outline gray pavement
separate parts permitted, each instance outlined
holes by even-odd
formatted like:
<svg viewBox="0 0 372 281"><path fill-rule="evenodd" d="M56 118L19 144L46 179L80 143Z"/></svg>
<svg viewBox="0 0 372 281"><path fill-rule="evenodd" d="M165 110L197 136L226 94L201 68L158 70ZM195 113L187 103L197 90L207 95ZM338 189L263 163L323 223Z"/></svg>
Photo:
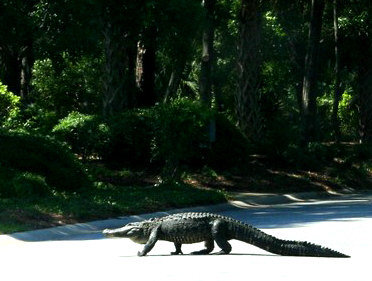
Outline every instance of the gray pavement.
<svg viewBox="0 0 372 281"><path fill-rule="evenodd" d="M371 239L372 229L372 194L355 194L341 195L308 193L279 195L235 194L235 199L227 204L174 210L169 211L66 226L42 230L0 236L0 254L1 276L7 276L6 280L94 280L126 278L161 280L231 280L235 279L268 280L272 279L281 280L371 280L369 262L372 251ZM237 241L232 241L232 254L225 256L210 255L206 256L169 256L169 252L173 250L173 244L159 241L147 257L140 258L135 255L142 246L134 243L127 239L103 239L101 229L121 226L130 221L140 220L155 216L161 216L181 211L209 211L227 215L254 225L273 235L284 239L305 240L320 244L351 255L350 259L294 257L284 257L273 255L250 245ZM184 253L200 249L202 244L183 245Z"/></svg>

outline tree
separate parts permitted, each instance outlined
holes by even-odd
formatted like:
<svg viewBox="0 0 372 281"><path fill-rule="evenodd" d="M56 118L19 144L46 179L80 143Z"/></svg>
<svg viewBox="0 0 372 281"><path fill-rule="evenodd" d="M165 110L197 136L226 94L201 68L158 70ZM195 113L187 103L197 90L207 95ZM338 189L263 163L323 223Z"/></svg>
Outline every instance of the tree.
<svg viewBox="0 0 372 281"><path fill-rule="evenodd" d="M303 142L306 143L315 139L316 129L317 129L316 120L317 116L316 115L317 82L318 60L319 45L322 25L322 18L324 7L324 0L312 0L311 8L310 23L308 37L307 53L305 59L304 74L302 94L303 133Z"/></svg>
<svg viewBox="0 0 372 281"><path fill-rule="evenodd" d="M215 57L214 52L214 43L215 21L215 10L216 0L204 0L203 3L204 4L206 17L202 35L202 51L201 68L199 84L200 94L202 101L208 109L211 105L212 97L212 91L213 69ZM215 120L211 119L208 126L208 134L210 143L214 142L216 137L216 128Z"/></svg>
<svg viewBox="0 0 372 281"><path fill-rule="evenodd" d="M342 91L340 79L340 65L339 42L339 37L338 32L339 34L338 12L339 8L338 7L339 5L337 0L333 0L333 18L334 40L334 53L335 57L334 72L334 96L332 112L332 116L331 116L335 140L338 141L340 140L340 121L338 117L338 111L340 99L341 99Z"/></svg>
<svg viewBox="0 0 372 281"><path fill-rule="evenodd" d="M8 87L10 91L24 98L26 98L30 90L31 69L34 62L34 51L35 29L35 25L33 21L32 15L37 1L3 0L0 4L0 63L2 71L0 71L0 78Z"/></svg>
<svg viewBox="0 0 372 281"><path fill-rule="evenodd" d="M260 109L260 68L261 64L260 53L260 36L261 32L260 27L259 0L242 0L239 17L240 29L239 33L238 54L238 87L235 98L236 102L236 109L239 126L243 133L250 139L254 141L259 141L263 132L263 122Z"/></svg>
<svg viewBox="0 0 372 281"><path fill-rule="evenodd" d="M136 47L142 25L143 9L143 1L127 2L125 1L118 5L117 1L103 1L99 6L104 46L105 65L104 69L103 82L104 87L103 100L103 115L110 116L125 109L133 107L136 102L135 77L135 59L137 54Z"/></svg>
<svg viewBox="0 0 372 281"><path fill-rule="evenodd" d="M200 90L200 94L203 102L209 107L211 102L212 96L212 72L214 61L214 30L215 22L214 9L215 11L216 0L204 0L203 3L204 3L206 18L204 25L202 37L202 50L201 69L199 85Z"/></svg>
<svg viewBox="0 0 372 281"><path fill-rule="evenodd" d="M359 121L359 128L360 142L365 143L372 143L372 60L371 56L372 50L372 40L371 36L372 20L372 4L370 3L367 5L362 5L363 10L362 10L361 14L364 18L362 21L364 28L359 33L358 47L357 51L360 56L358 62L357 73L358 91L359 95L358 97Z"/></svg>
<svg viewBox="0 0 372 281"><path fill-rule="evenodd" d="M155 83L156 61L156 45L158 29L154 22L149 24L151 25L145 27L141 35L141 39L138 41L137 48L137 63L136 78L137 84L139 91L139 105L145 107L149 107L155 105L157 98L155 90Z"/></svg>

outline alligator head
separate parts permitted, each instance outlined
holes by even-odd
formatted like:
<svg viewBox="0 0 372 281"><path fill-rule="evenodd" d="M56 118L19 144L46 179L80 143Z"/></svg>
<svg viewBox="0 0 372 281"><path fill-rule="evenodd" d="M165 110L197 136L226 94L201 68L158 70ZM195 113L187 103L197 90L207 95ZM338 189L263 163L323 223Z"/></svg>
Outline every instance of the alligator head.
<svg viewBox="0 0 372 281"><path fill-rule="evenodd" d="M107 229L103 230L103 234L107 237L115 237L130 238L133 242L141 244L145 244L147 241L149 237L148 231L144 231L147 229L143 226L143 222L136 222L134 223L130 223L120 228L114 229Z"/></svg>

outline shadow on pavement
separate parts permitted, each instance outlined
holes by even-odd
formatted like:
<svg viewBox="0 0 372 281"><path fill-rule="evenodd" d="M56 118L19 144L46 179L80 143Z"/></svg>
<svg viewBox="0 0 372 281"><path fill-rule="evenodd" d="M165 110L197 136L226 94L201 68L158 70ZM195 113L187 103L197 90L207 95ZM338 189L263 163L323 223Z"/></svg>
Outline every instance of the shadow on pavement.
<svg viewBox="0 0 372 281"><path fill-rule="evenodd" d="M339 197L338 200L311 199L304 202L300 199L290 201L298 203L273 205L269 206L261 205L256 200L255 207L249 202L249 198L244 201L234 201L229 204L225 204L216 206L208 206L154 213L93 222L62 226L52 228L11 234L8 237L27 242L36 241L80 240L94 240L104 238L101 232L105 228L116 228L133 221L137 221L147 219L151 217L156 217L168 215L172 213L190 211L219 213L247 223L259 228L281 228L296 227L308 223L326 221L355 220L372 217L372 195L367 196L351 197Z"/></svg>

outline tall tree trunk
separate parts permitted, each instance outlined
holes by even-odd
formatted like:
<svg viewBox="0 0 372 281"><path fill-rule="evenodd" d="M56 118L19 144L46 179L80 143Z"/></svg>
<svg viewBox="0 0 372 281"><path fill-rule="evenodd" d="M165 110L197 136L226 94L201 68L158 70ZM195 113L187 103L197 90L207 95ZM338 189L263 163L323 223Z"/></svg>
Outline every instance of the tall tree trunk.
<svg viewBox="0 0 372 281"><path fill-rule="evenodd" d="M128 65L127 73L125 77L125 84L127 92L127 108L133 108L135 107L137 103L136 98L138 95L138 89L136 86L136 67L137 49L136 40L131 40L129 45L126 51L126 53Z"/></svg>
<svg viewBox="0 0 372 281"><path fill-rule="evenodd" d="M342 91L340 79L340 60L339 51L338 28L338 0L333 0L333 14L334 36L334 50L335 58L334 73L335 77L334 94L334 98L332 112L332 123L334 135L336 142L340 142L340 122L338 116L338 111L340 99L341 99Z"/></svg>
<svg viewBox="0 0 372 281"><path fill-rule="evenodd" d="M212 74L214 62L214 44L215 22L215 10L216 0L203 0L206 16L205 24L202 37L202 51L201 70L199 84L200 93L202 101L209 109L211 107L212 97ZM209 122L207 129L210 144L214 142L216 138L216 122L213 117Z"/></svg>
<svg viewBox="0 0 372 281"><path fill-rule="evenodd" d="M20 95L20 91L21 71L21 62L20 62L18 54L10 50L4 53L3 58L4 72L3 83L8 86L8 90L17 95Z"/></svg>
<svg viewBox="0 0 372 281"><path fill-rule="evenodd" d="M317 82L318 60L318 56L322 23L322 18L324 7L324 0L312 0L310 24L309 31L307 53L305 59L305 64L303 85L302 94L303 106L302 110L303 116L303 143L306 144L315 139L317 126L316 121L317 116L316 112L317 108L316 104L317 92L316 86Z"/></svg>
<svg viewBox="0 0 372 281"><path fill-rule="evenodd" d="M182 74L185 68L186 62L186 61L183 57L177 60L176 60L174 64L175 64L170 76L165 95L164 95L163 99L163 103L167 102L170 96L174 95L177 91L179 87L182 78Z"/></svg>
<svg viewBox="0 0 372 281"><path fill-rule="evenodd" d="M34 62L33 50L31 41L28 45L24 47L21 53L22 60L21 60L20 89L20 95L23 101L26 99L30 92L30 86L32 71L32 69Z"/></svg>
<svg viewBox="0 0 372 281"><path fill-rule="evenodd" d="M242 0L240 11L240 37L238 47L238 88L235 95L236 105L236 111L240 128L247 137L253 141L260 141L263 131L263 123L260 106L260 70L261 62L260 41L261 25L260 27L259 0Z"/></svg>
<svg viewBox="0 0 372 281"><path fill-rule="evenodd" d="M116 112L121 111L127 104L126 97L124 91L124 86L125 82L124 77L127 64L125 53L125 48L120 40L120 32L108 19L103 28L105 61L104 70L104 77L103 86L104 90L103 99L103 114L107 117L112 116Z"/></svg>
<svg viewBox="0 0 372 281"><path fill-rule="evenodd" d="M137 71L136 72L137 78L136 78L138 87L140 91L139 104L141 106L147 107L155 105L157 99L155 91L155 82L156 60L156 46L157 30L156 26L151 26L144 31L143 38L138 43Z"/></svg>
<svg viewBox="0 0 372 281"><path fill-rule="evenodd" d="M288 20L288 15L300 14L302 9L302 11L308 9L304 3L300 4L295 1L290 1L285 5L281 2L276 4L278 5L273 9L276 9L279 23L283 29L286 34L288 45L287 49L293 77L292 78L295 82L295 91L296 99L299 111L302 117L302 103L303 105L302 96L302 83L304 76L304 60L305 52L303 44L302 33L301 29L297 28L294 23ZM302 16L297 20L303 20L304 16L304 12L302 12Z"/></svg>
<svg viewBox="0 0 372 281"><path fill-rule="evenodd" d="M361 143L372 143L372 59L371 55L372 51L372 42L371 33L366 32L359 35L360 37L358 44L358 48L356 51L360 56L358 64L359 64L358 71L358 91L359 89L358 104L357 104L359 111L359 134ZM368 10L368 17L365 23L371 31L372 21L372 4L366 7Z"/></svg>
<svg viewBox="0 0 372 281"><path fill-rule="evenodd" d="M212 71L214 60L214 33L215 29L214 16L215 10L216 0L204 0L204 6L206 14L206 18L202 38L202 52L201 71L199 83L200 90L200 94L203 102L208 106L210 106L212 98Z"/></svg>
<svg viewBox="0 0 372 281"><path fill-rule="evenodd" d="M372 66L370 61L369 64L369 69L362 67L358 73L359 79L358 77L359 87L359 100L358 104L359 114L359 129L360 143L372 143Z"/></svg>

